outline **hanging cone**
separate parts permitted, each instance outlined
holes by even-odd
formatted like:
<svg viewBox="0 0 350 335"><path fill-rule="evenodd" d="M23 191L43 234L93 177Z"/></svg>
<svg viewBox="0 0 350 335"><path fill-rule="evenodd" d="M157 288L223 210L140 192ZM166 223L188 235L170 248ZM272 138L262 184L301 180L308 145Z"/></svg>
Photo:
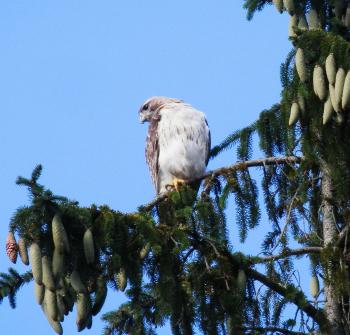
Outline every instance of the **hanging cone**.
<svg viewBox="0 0 350 335"><path fill-rule="evenodd" d="M59 215L57 214L53 217L52 224L52 232L54 245L58 250L63 251L69 252L70 250L68 239L66 232L61 219Z"/></svg>
<svg viewBox="0 0 350 335"><path fill-rule="evenodd" d="M74 290L78 293L86 293L86 288L82 282L79 275L78 271L74 270L71 274L70 279L71 286L72 286Z"/></svg>
<svg viewBox="0 0 350 335"><path fill-rule="evenodd" d="M127 281L125 269L121 267L119 272L117 273L116 277L116 281L118 288L120 291L124 291L127 285Z"/></svg>
<svg viewBox="0 0 350 335"><path fill-rule="evenodd" d="M94 315L94 316L98 314L102 308L106 298L107 294L107 287L105 281L103 277L99 277L97 281L97 290L96 288L94 303L92 309L92 315Z"/></svg>
<svg viewBox="0 0 350 335"><path fill-rule="evenodd" d="M85 257L87 264L91 264L94 263L95 253L93 237L92 233L90 229L87 229L85 233L84 232L83 243Z"/></svg>
<svg viewBox="0 0 350 335"><path fill-rule="evenodd" d="M295 9L294 0L283 0L284 6L288 12L291 16L294 15Z"/></svg>
<svg viewBox="0 0 350 335"><path fill-rule="evenodd" d="M350 71L348 71L345 78L344 83L342 97L342 109L345 110L349 109L350 105Z"/></svg>
<svg viewBox="0 0 350 335"><path fill-rule="evenodd" d="M53 275L57 283L64 273L65 264L64 253L59 250L60 249L55 248L54 250L52 264L52 269Z"/></svg>
<svg viewBox="0 0 350 335"><path fill-rule="evenodd" d="M92 325L92 316L90 313L86 323L86 327L87 329L91 329Z"/></svg>
<svg viewBox="0 0 350 335"><path fill-rule="evenodd" d="M40 285L35 282L34 283L34 291L36 300L39 305L41 305L43 302L44 297L45 289L43 285Z"/></svg>
<svg viewBox="0 0 350 335"><path fill-rule="evenodd" d="M62 276L59 276L59 278L56 283L57 287L56 291L58 291L63 297L66 293L66 284L63 278L63 274Z"/></svg>
<svg viewBox="0 0 350 335"><path fill-rule="evenodd" d="M18 242L18 244L19 254L23 264L25 265L29 265L28 253L27 249L26 244L23 238L20 238Z"/></svg>
<svg viewBox="0 0 350 335"><path fill-rule="evenodd" d="M296 69L299 76L301 82L305 83L307 80L308 75L307 74L307 69L305 61L304 53L302 49L298 47L295 58Z"/></svg>
<svg viewBox="0 0 350 335"><path fill-rule="evenodd" d="M313 275L310 282L310 290L311 294L315 299L318 296L319 292L319 284L318 277L315 275Z"/></svg>
<svg viewBox="0 0 350 335"><path fill-rule="evenodd" d="M340 125L344 122L344 118L343 113L340 112L336 114L335 120L338 125Z"/></svg>
<svg viewBox="0 0 350 335"><path fill-rule="evenodd" d="M313 86L315 94L319 97L321 101L324 101L327 97L326 81L325 80L324 72L321 66L317 65L314 67L313 76Z"/></svg>
<svg viewBox="0 0 350 335"><path fill-rule="evenodd" d="M45 301L46 300L44 300L41 307L50 325L57 334L61 335L63 334L63 330L61 325L60 322L52 320L48 315L47 309L47 305Z"/></svg>
<svg viewBox="0 0 350 335"><path fill-rule="evenodd" d="M298 94L298 99L297 99L298 101L297 102L299 106L300 111L302 116L305 116L306 112L306 106L304 97L302 95Z"/></svg>
<svg viewBox="0 0 350 335"><path fill-rule="evenodd" d="M333 108L335 111L335 112L339 113L340 111L340 106L336 103L335 94L335 90L333 86L334 85L329 84L329 90L330 98Z"/></svg>
<svg viewBox="0 0 350 335"><path fill-rule="evenodd" d="M332 116L334 112L334 111L331 100L330 96L328 96L328 98L326 102L324 103L323 120L323 125L325 125L330 121Z"/></svg>
<svg viewBox="0 0 350 335"><path fill-rule="evenodd" d="M293 126L297 121L299 117L300 112L298 104L295 102L294 102L291 107L291 109L289 121L289 126Z"/></svg>
<svg viewBox="0 0 350 335"><path fill-rule="evenodd" d="M65 310L64 311L64 315L67 316L69 314L70 310L70 308L68 302L67 296L61 296L61 297L63 301ZM73 305L74 307L74 303L73 301Z"/></svg>
<svg viewBox="0 0 350 335"><path fill-rule="evenodd" d="M299 16L298 29L305 31L307 31L309 28L306 18L304 14L303 14Z"/></svg>
<svg viewBox="0 0 350 335"><path fill-rule="evenodd" d="M37 243L32 243L29 250L29 256L30 262L32 269L33 277L36 283L40 285L42 284L42 265L41 252L40 248Z"/></svg>
<svg viewBox="0 0 350 335"><path fill-rule="evenodd" d="M75 292L72 292L72 293L68 291L68 293L64 296L63 297L68 310L67 314L68 316L68 313L73 311L75 299L76 295Z"/></svg>
<svg viewBox="0 0 350 335"><path fill-rule="evenodd" d="M297 37L295 30L298 26L298 16L296 15L294 15L290 17L289 26L289 36L290 38L294 38Z"/></svg>
<svg viewBox="0 0 350 335"><path fill-rule="evenodd" d="M58 315L57 317L58 321L62 322L64 320L64 316L66 311L66 306L65 306L63 298L58 294L56 294L57 304Z"/></svg>
<svg viewBox="0 0 350 335"><path fill-rule="evenodd" d="M54 292L55 290L55 285L51 266L51 262L47 256L43 256L42 259L42 281L46 289L47 289Z"/></svg>
<svg viewBox="0 0 350 335"><path fill-rule="evenodd" d="M56 294L53 292L47 289L45 289L44 299L45 303L45 310L47 317L54 321L58 321L57 318L58 314L57 307L57 303Z"/></svg>
<svg viewBox="0 0 350 335"><path fill-rule="evenodd" d="M14 235L12 232L9 232L7 237L6 244L6 252L8 257L12 263L16 263L17 260L18 248Z"/></svg>
<svg viewBox="0 0 350 335"><path fill-rule="evenodd" d="M61 335L63 334L63 330L60 322L51 320L52 319L47 318L50 325L57 334Z"/></svg>
<svg viewBox="0 0 350 335"><path fill-rule="evenodd" d="M66 293L67 287L66 289L66 284L63 278L61 277L65 275L66 274L62 274L56 282L55 280L56 288L56 292L62 294L60 295L64 295ZM56 280L55 276L54 279Z"/></svg>
<svg viewBox="0 0 350 335"><path fill-rule="evenodd" d="M326 59L325 66L326 64L326 73L328 81L331 85L333 85L335 84L336 72L336 65L334 55L333 53L330 53Z"/></svg>
<svg viewBox="0 0 350 335"><path fill-rule="evenodd" d="M310 9L309 16L309 29L312 30L321 29L321 23L320 23L318 15L316 10L314 9Z"/></svg>
<svg viewBox="0 0 350 335"><path fill-rule="evenodd" d="M240 292L245 292L247 280L246 275L244 270L240 269L238 273L237 280L237 287Z"/></svg>
<svg viewBox="0 0 350 335"><path fill-rule="evenodd" d="M344 23L347 28L350 28L350 2L347 7L345 16Z"/></svg>
<svg viewBox="0 0 350 335"><path fill-rule="evenodd" d="M76 305L77 307L77 317L76 322L78 330L79 331L83 330L85 327L89 317L91 308L90 304L90 299L88 295L86 294L78 294L77 299Z"/></svg>
<svg viewBox="0 0 350 335"><path fill-rule="evenodd" d="M76 293L69 283L64 282L66 283L65 284L61 286L65 286L56 293L59 294L61 296L64 301L65 307L65 315L67 315L73 310L75 299L76 301ZM60 283L62 280L63 279L60 279Z"/></svg>
<svg viewBox="0 0 350 335"><path fill-rule="evenodd" d="M336 104L340 107L341 106L343 90L344 86L345 78L345 71L343 68L339 68L336 75L335 88L335 100Z"/></svg>
<svg viewBox="0 0 350 335"><path fill-rule="evenodd" d="M334 13L337 18L337 19L341 20L345 9L345 4L343 0L335 0L334 5Z"/></svg>
<svg viewBox="0 0 350 335"><path fill-rule="evenodd" d="M273 4L274 4L278 12L281 13L283 12L283 8L284 8L283 4L283 0L273 0Z"/></svg>
<svg viewBox="0 0 350 335"><path fill-rule="evenodd" d="M139 255L141 260L142 260L146 257L150 250L150 243L146 243L140 251Z"/></svg>

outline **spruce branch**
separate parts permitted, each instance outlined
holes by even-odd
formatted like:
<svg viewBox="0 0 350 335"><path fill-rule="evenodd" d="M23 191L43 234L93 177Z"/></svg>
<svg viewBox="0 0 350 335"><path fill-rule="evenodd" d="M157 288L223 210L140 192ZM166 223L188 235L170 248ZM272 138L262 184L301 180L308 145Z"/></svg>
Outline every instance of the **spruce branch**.
<svg viewBox="0 0 350 335"><path fill-rule="evenodd" d="M275 327L241 327L240 330L245 331L247 335L252 335L257 334L258 331L260 335L266 334L272 332L276 333L276 332L281 334L288 335L307 335L307 334L303 332L299 332L288 330L283 328Z"/></svg>
<svg viewBox="0 0 350 335"><path fill-rule="evenodd" d="M238 257L230 252L226 247L214 245L212 241L202 237L196 231L192 231L188 233L192 236L194 244L200 249L205 249L206 245L210 245L218 259L225 260L231 264L233 269L242 268L249 277L260 282L283 297L288 301L296 305L300 310L304 312L318 324L322 330L328 330L328 321L322 310L314 307L306 298L305 294L294 286L289 284L285 286L279 283L267 276L251 268L249 264L245 264L241 257Z"/></svg>
<svg viewBox="0 0 350 335"><path fill-rule="evenodd" d="M15 297L18 291L25 283L29 283L33 277L31 271L28 271L23 274L19 274L15 269L9 268L8 273L0 273L0 304L6 296L9 300L10 305L12 308L16 308Z"/></svg>
<svg viewBox="0 0 350 335"><path fill-rule="evenodd" d="M235 163L235 164L209 171L200 177L194 180L189 181L188 183L192 183L207 179L214 179L220 176L225 175L231 172L239 170L244 170L251 167L256 167L273 165L290 164L297 164L302 162L303 157L295 156L286 156L282 157L270 157L240 162ZM153 200L147 204L139 206L138 210L141 212L147 212L151 211L154 207L163 201L169 196L170 192L166 192L159 195Z"/></svg>
<svg viewBox="0 0 350 335"><path fill-rule="evenodd" d="M295 304L298 308L304 312L315 321L319 325L322 330L328 330L328 321L322 310L314 307L313 305L308 302L303 292L299 290L295 287L291 285L284 286L276 282L270 278L255 270L247 267L245 270L248 276L260 282L272 290L285 298L289 301Z"/></svg>
<svg viewBox="0 0 350 335"><path fill-rule="evenodd" d="M349 232L349 225L348 225L344 227L341 231L338 236L338 238L336 242L336 246L339 247L344 241L347 237Z"/></svg>
<svg viewBox="0 0 350 335"><path fill-rule="evenodd" d="M242 134L250 133L250 134L254 132L257 128L257 122L254 122L253 124L240 130L235 131L235 132L227 137L223 142L218 145L217 145L211 149L210 156L211 159L215 157L220 153L225 150L229 149L234 145L240 140Z"/></svg>
<svg viewBox="0 0 350 335"><path fill-rule="evenodd" d="M292 250L288 249L278 254L264 257L257 256L251 258L251 263L254 264L266 263L267 262L274 261L287 258L291 256L297 256L314 253L317 254L321 253L323 249L322 247L303 247L305 248L301 248Z"/></svg>

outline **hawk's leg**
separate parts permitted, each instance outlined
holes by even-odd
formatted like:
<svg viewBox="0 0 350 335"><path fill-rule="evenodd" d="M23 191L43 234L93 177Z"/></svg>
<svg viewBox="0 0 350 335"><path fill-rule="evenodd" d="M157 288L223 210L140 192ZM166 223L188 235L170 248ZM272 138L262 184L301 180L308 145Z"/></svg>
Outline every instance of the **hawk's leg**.
<svg viewBox="0 0 350 335"><path fill-rule="evenodd" d="M187 182L183 179L175 178L173 180L173 184L175 188L176 191L179 192L180 187Z"/></svg>
<svg viewBox="0 0 350 335"><path fill-rule="evenodd" d="M166 187L167 190L175 189L178 193L182 184L186 183L186 180L178 178L175 177L172 184L167 184Z"/></svg>

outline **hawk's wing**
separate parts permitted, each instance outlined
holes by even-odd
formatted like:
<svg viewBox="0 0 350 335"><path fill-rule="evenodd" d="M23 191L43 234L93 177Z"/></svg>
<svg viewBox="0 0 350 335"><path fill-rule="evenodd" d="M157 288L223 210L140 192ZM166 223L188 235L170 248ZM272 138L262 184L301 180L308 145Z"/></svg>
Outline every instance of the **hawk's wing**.
<svg viewBox="0 0 350 335"><path fill-rule="evenodd" d="M149 126L148 133L146 141L146 150L145 152L146 156L146 160L150 170L153 183L158 193L158 176L159 166L158 162L159 154L159 147L158 126L159 118L153 118Z"/></svg>
<svg viewBox="0 0 350 335"><path fill-rule="evenodd" d="M206 156L206 165L207 165L210 158L211 146L211 132L210 132L208 123L206 119L205 118L205 122L208 128L208 136Z"/></svg>

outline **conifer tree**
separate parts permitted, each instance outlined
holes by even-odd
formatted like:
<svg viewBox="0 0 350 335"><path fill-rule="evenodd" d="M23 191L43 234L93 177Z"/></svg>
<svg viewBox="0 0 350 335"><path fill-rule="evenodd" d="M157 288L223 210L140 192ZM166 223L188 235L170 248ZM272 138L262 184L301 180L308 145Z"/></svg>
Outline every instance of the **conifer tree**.
<svg viewBox="0 0 350 335"><path fill-rule="evenodd" d="M197 194L186 185L178 192L169 192L140 207L133 213L122 213L105 206L83 207L65 197L58 196L39 183L42 167L37 165L30 178L19 177L17 183L29 189L31 203L18 209L10 222L6 250L10 259L15 263L18 253L25 264L30 264L31 270L21 275L14 269L0 275L0 301L7 297L13 308L19 287L31 280L35 281L35 296L53 329L61 335L64 317L77 305L77 330L89 328L104 304L108 289L124 291L129 301L101 317L106 323L104 334L156 334L156 328L169 320L173 334L323 334L350 335L349 229L350 207L350 129L349 120L350 98L350 4L348 0L245 0L249 20L267 5L274 5L279 12L290 16L289 32L292 48L281 68L282 91L281 101L261 113L254 123L233 133L212 149L211 158L215 157L225 150L236 150L239 162L207 173L203 176L201 189ZM227 206L230 198L234 198L240 241L245 241L250 231L258 225L263 225L266 233L261 242L263 254L251 255L237 252L227 237ZM294 275L296 267L295 257L302 257L311 263L312 274L310 282L311 300ZM263 158L252 158L253 135L258 139ZM263 178L254 181L251 175L251 169L261 169ZM268 222L260 222L262 210L267 213ZM262 192L264 202L258 203L258 191Z"/></svg>

